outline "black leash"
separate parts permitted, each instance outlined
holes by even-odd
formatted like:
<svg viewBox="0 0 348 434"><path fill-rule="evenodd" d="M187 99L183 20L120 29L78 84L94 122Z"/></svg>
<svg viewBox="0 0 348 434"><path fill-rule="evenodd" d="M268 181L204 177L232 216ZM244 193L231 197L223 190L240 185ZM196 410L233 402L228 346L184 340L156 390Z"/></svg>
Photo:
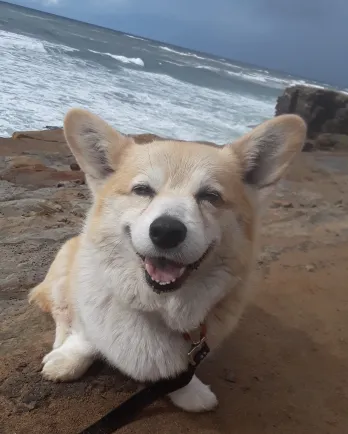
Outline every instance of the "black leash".
<svg viewBox="0 0 348 434"><path fill-rule="evenodd" d="M143 389L132 396L92 425L79 433L80 434L110 434L134 420L143 409L150 405L158 399L187 385L191 381L195 370L191 365L188 370L173 379L161 380Z"/></svg>
<svg viewBox="0 0 348 434"><path fill-rule="evenodd" d="M191 339L190 335L186 334L186 339L188 336L192 343L190 351L188 354L189 362L188 369L174 378L160 380L149 385L132 396L92 425L77 434L112 434L117 430L133 421L143 409L150 405L160 398L169 394L188 385L201 361L206 357L209 352L209 348L205 341L205 328L202 327L199 341L195 341Z"/></svg>

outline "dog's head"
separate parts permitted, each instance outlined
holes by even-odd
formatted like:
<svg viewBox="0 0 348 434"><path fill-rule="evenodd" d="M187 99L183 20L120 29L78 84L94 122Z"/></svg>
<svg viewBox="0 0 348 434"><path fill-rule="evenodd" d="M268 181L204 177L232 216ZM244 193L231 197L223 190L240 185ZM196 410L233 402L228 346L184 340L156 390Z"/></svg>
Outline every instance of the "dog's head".
<svg viewBox="0 0 348 434"><path fill-rule="evenodd" d="M85 230L100 253L104 250L108 271L119 268L121 284L135 287L138 291L149 291L157 297L179 290L186 292L203 285L212 277L222 285L229 282L229 277L238 277L239 269L247 264L253 248L258 217L270 189L276 184L295 155L303 147L306 131L305 123L295 115L280 116L264 123L245 136L233 143L225 146L216 146L195 142L181 142L169 140L159 140L143 144L136 144L133 139L118 132L98 117L84 110L74 109L66 115L64 127L67 142L84 172L94 197L94 204Z"/></svg>

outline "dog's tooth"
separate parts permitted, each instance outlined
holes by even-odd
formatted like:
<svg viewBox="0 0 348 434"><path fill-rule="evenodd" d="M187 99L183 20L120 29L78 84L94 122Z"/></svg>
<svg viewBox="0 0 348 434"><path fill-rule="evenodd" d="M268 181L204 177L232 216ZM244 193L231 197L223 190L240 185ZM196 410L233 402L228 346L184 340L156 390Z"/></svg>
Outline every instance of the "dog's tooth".
<svg viewBox="0 0 348 434"><path fill-rule="evenodd" d="M180 277L183 275L186 269L186 267L182 267L179 272Z"/></svg>

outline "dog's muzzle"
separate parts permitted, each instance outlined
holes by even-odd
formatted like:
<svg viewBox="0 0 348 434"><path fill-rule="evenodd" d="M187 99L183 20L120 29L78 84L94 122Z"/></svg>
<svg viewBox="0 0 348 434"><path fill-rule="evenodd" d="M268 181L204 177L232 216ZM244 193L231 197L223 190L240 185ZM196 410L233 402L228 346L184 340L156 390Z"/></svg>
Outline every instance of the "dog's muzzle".
<svg viewBox="0 0 348 434"><path fill-rule="evenodd" d="M143 263L145 278L149 286L151 286L156 293L171 292L180 288L191 273L198 268L211 250L213 246L211 245L205 252L200 259L193 263L188 265L178 263L164 257L146 257L139 255Z"/></svg>

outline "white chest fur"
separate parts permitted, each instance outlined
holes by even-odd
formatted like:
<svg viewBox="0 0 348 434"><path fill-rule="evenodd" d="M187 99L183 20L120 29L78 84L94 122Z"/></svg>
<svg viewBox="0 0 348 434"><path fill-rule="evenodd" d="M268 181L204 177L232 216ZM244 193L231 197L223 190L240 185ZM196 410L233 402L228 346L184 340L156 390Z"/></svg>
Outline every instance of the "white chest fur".
<svg viewBox="0 0 348 434"><path fill-rule="evenodd" d="M184 339L181 333L169 329L165 324L159 314L155 312L145 312L131 308L123 304L114 296L110 295L108 287L101 288L100 283L86 286L80 283L77 286L75 303L79 318L86 338L109 363L124 373L139 381L149 380L153 381L161 378L173 376L186 368L189 345Z"/></svg>
<svg viewBox="0 0 348 434"><path fill-rule="evenodd" d="M199 326L205 319L212 306L224 295L234 278L222 268L217 272L213 270L210 274L205 276L205 285L201 284L200 270L196 271L195 278L190 278L190 287L184 287L175 293L156 295L144 280L143 271L133 253L128 255L126 250L119 256L113 255L110 267L110 255L106 255L84 238L76 263L76 271L72 284L74 288L74 303L82 324L86 339L91 342L101 355L123 372L138 380L154 380L175 375L187 367L187 354L190 346L183 337L182 332L191 330Z"/></svg>

